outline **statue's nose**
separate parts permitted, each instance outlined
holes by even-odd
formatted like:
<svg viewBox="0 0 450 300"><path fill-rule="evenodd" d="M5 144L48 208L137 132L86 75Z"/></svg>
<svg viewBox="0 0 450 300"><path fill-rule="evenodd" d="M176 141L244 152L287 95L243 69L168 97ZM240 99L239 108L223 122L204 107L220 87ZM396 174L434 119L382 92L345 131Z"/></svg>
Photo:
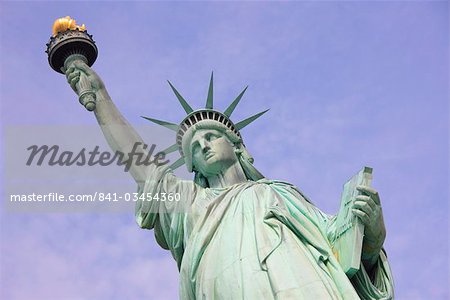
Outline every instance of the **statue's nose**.
<svg viewBox="0 0 450 300"><path fill-rule="evenodd" d="M206 153L209 149L210 151L210 146L208 141L204 140L200 142L200 145L203 153Z"/></svg>

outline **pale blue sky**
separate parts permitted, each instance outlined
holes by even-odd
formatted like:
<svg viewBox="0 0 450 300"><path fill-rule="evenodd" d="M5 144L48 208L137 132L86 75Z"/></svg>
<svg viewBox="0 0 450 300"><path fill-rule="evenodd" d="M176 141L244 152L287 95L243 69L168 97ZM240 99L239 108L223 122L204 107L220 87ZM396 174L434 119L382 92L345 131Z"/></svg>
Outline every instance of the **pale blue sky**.
<svg viewBox="0 0 450 300"><path fill-rule="evenodd" d="M177 122L185 116L165 80L170 79L195 109L204 105L210 73L215 73L215 98L218 109L224 109L247 84L249 88L233 116L234 122L267 108L272 110L242 132L247 147L255 158L255 164L267 177L285 180L295 184L321 209L332 215L336 212L343 183L365 164L374 167L374 186L380 192L388 234L385 246L394 274L398 299L448 299L448 195L448 83L449 49L448 6L446 2L231 2L39 2L1 2L0 7L1 49L1 127L20 125L95 125L95 118L80 106L63 76L51 70L44 52L54 19L68 15L85 24L98 44L99 56L94 68L103 78L112 98L129 121L135 125L148 125L138 116L145 115ZM133 212L113 214L107 213L64 214L12 213L1 209L1 298L72 299L176 299L178 283L176 265L169 253L157 248L152 232L139 229L134 223ZM123 179L133 186L132 178L123 172Z"/></svg>

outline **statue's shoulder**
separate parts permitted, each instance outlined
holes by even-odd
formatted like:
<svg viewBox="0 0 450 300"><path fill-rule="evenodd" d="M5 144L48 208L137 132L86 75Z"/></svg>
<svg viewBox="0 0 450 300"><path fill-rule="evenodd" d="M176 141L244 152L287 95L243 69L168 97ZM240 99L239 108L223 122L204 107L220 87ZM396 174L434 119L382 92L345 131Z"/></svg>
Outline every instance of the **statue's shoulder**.
<svg viewBox="0 0 450 300"><path fill-rule="evenodd" d="M282 189L287 190L292 193L297 194L307 201L308 202L312 204L311 200L296 186L291 183L285 181L279 180L275 180L263 178L263 179L258 180L257 182L263 184L272 185L278 189Z"/></svg>
<svg viewBox="0 0 450 300"><path fill-rule="evenodd" d="M271 185L281 186L292 187L296 188L295 187L294 185L288 182L280 180L277 180L264 178L259 180L258 179L257 183Z"/></svg>

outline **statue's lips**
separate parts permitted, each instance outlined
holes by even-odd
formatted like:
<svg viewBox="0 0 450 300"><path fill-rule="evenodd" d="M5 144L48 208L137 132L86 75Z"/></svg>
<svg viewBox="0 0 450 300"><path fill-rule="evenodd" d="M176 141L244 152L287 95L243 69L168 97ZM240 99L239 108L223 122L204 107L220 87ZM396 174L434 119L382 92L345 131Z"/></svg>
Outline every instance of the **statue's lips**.
<svg viewBox="0 0 450 300"><path fill-rule="evenodd" d="M208 151L205 155L205 160L208 160L214 156L216 154L212 151Z"/></svg>

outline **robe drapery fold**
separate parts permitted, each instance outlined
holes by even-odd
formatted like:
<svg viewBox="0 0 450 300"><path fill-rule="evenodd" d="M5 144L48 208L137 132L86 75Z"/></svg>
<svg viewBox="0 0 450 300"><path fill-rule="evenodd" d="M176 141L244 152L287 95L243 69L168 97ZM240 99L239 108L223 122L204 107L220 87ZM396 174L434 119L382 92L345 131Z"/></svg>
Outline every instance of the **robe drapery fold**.
<svg viewBox="0 0 450 300"><path fill-rule="evenodd" d="M178 265L180 273L180 299L393 299L393 284L391 272L384 252L380 254L371 279L362 266L351 280L346 276L332 252L329 237L335 219L323 213L313 205L292 184L265 179L236 184L226 188L203 188L191 181L178 179L169 169L159 168L149 176L141 193L179 193L180 201L139 201L136 206L136 221L143 228L154 229L157 242L162 248L170 250Z"/></svg>

